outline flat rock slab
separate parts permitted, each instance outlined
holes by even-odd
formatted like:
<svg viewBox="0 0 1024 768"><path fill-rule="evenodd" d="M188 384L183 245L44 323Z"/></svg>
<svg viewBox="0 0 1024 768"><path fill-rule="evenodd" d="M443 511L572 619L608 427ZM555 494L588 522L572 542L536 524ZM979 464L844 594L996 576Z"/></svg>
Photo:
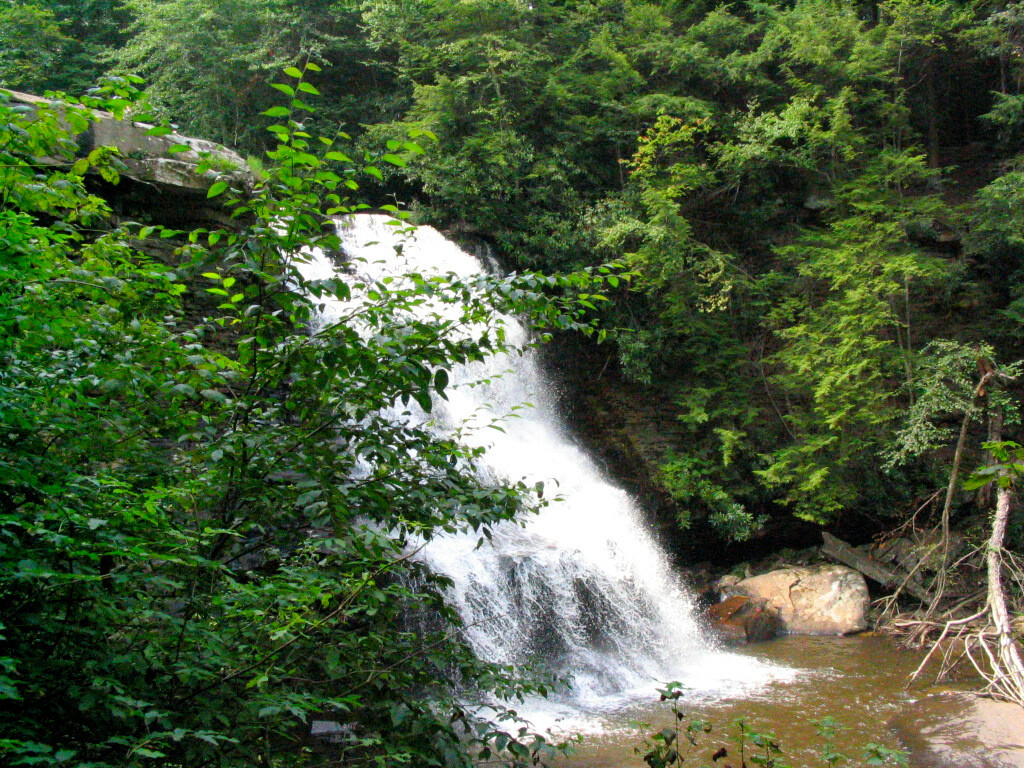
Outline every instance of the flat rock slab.
<svg viewBox="0 0 1024 768"><path fill-rule="evenodd" d="M995 701L964 693L939 693L925 696L907 706L891 723L910 752L910 767L915 768L1024 768L1024 710L1019 705Z"/></svg>
<svg viewBox="0 0 1024 768"><path fill-rule="evenodd" d="M147 133L153 126L149 124L117 119L107 112L93 110L95 120L88 130L76 137L83 155L99 147L116 147L120 152L125 175L138 181L203 196L217 177L210 173L199 174L196 169L205 155L217 166L225 178L241 185L251 185L253 177L242 157L226 147L203 140L174 133L161 136L152 136ZM12 102L37 109L52 102L48 99L30 94L4 89L10 96ZM172 155L169 150L176 145L183 145L187 150Z"/></svg>

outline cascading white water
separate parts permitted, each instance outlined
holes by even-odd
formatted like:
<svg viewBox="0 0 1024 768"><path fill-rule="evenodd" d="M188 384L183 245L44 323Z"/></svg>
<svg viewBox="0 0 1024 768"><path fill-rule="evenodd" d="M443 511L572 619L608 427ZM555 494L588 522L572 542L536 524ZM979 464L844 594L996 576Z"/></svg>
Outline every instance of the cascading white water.
<svg viewBox="0 0 1024 768"><path fill-rule="evenodd" d="M569 438L552 400L552 391L532 353L514 357L502 355L454 371L447 401L438 401L433 417L442 428L469 424L465 439L487 447L483 468L495 478L545 483L546 490L562 497L521 526L511 523L497 527L490 546L478 547L477 535L448 536L432 541L419 555L432 569L449 577L454 584L448 596L465 622L468 639L482 659L504 663L544 662L553 671L572 678L574 703L586 709L637 692L649 697L654 681L676 679L696 689L721 689L726 682L746 686L777 675L751 659L716 651L705 642L692 615L690 597L672 571L666 557L645 526L635 500L604 477L592 459ZM360 215L340 227L346 252L359 256L359 270L372 279L413 271L423 274L452 272L467 278L484 270L478 260L428 227L421 228L396 251L398 239L386 216ZM318 255L302 269L308 279L332 277L335 268L326 256ZM505 318L513 343L527 342L526 331L513 318ZM484 427L514 411L516 415L503 421L501 433Z"/></svg>

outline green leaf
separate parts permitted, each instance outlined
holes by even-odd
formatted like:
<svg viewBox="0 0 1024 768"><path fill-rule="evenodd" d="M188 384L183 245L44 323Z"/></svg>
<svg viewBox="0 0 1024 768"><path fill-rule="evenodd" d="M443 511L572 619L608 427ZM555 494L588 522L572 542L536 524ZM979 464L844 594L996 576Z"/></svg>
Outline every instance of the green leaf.
<svg viewBox="0 0 1024 768"><path fill-rule="evenodd" d="M274 118L290 116L291 112L287 107L281 106L275 106L263 112L263 115Z"/></svg>
<svg viewBox="0 0 1024 768"><path fill-rule="evenodd" d="M297 79L302 79L303 75L301 71L295 67L288 67L283 70L284 74Z"/></svg>
<svg viewBox="0 0 1024 768"><path fill-rule="evenodd" d="M168 154L176 154L190 151L191 147L187 144L183 143L177 143L170 146L167 150Z"/></svg>
<svg viewBox="0 0 1024 768"><path fill-rule="evenodd" d="M963 488L968 491L978 489L987 485L995 480L997 478L991 476L987 477L975 474L968 478L963 483Z"/></svg>
<svg viewBox="0 0 1024 768"><path fill-rule="evenodd" d="M323 493L323 489L315 489L300 495L296 500L296 505L304 507L321 497Z"/></svg>
<svg viewBox="0 0 1024 768"><path fill-rule="evenodd" d="M228 403L228 397L223 393L218 390L212 389L205 389L200 392L201 396L211 401L221 403Z"/></svg>
<svg viewBox="0 0 1024 768"><path fill-rule="evenodd" d="M269 677L267 674L263 673L249 680L246 685L246 689L264 686L269 681Z"/></svg>
<svg viewBox="0 0 1024 768"><path fill-rule="evenodd" d="M449 373L444 369L439 369L435 372L434 379L434 387L438 393L443 394L449 383Z"/></svg>
<svg viewBox="0 0 1024 768"><path fill-rule="evenodd" d="M412 395L413 398L425 413L431 413L433 408L433 402L428 390L417 390Z"/></svg>
<svg viewBox="0 0 1024 768"><path fill-rule="evenodd" d="M228 189L228 183L224 181L218 181L211 186L207 194L208 199L220 195Z"/></svg>

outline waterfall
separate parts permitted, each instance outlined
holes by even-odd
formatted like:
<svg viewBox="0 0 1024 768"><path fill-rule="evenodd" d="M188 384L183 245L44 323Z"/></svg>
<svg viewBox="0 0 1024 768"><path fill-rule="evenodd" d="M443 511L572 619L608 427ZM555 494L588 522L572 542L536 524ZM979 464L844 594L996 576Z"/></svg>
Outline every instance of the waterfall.
<svg viewBox="0 0 1024 768"><path fill-rule="evenodd" d="M477 535L450 535L434 540L417 555L434 570L454 582L448 597L466 623L466 636L476 652L487 661L516 664L542 660L550 670L573 679L573 701L582 708L634 693L650 697L655 681L676 679L698 689L720 687L728 678L742 682L763 676L750 668L755 661L714 650L706 643L693 617L691 597L672 570L665 555L645 525L636 501L606 478L592 459L571 439L558 413L551 388L534 354L498 355L454 371L446 401L438 400L432 418L445 428L469 424L465 439L487 448L481 464L490 477L544 482L546 491L561 497L521 525L506 523L495 529L491 546L478 547ZM467 278L483 271L482 263L430 228L422 227L396 251L397 235L387 216L359 215L338 227L347 253L359 256L358 270L372 279L414 270L422 274L453 272ZM328 257L319 254L302 269L308 279L331 277L335 270ZM512 318L506 318L507 330L514 343L527 342L527 331ZM514 411L498 431L483 426Z"/></svg>

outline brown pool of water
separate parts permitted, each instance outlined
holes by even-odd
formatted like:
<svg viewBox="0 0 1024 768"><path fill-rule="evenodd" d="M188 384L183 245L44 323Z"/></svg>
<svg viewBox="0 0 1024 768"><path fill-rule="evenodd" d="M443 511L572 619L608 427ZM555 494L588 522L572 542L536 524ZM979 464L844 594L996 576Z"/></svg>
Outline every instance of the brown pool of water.
<svg viewBox="0 0 1024 768"><path fill-rule="evenodd" d="M735 721L741 717L754 731L773 733L782 747L781 761L796 768L822 765L822 739L813 722L830 716L843 727L834 741L837 751L851 758L850 765L860 764L865 742L876 742L892 748L901 746L888 722L922 691L908 688L908 678L921 660L920 654L899 649L888 637L861 635L851 637L787 637L735 649L736 653L798 670L786 680L769 681L760 689L735 697L710 700L704 696L683 694L678 703L688 718L700 718L713 724L712 733L703 734L687 765L739 765L737 746L729 739L739 733ZM586 735L574 755L561 761L563 768L618 768L644 766L642 754L634 753L646 737L668 726L674 719L668 703L633 704L605 717L603 733ZM713 763L711 757L723 746L731 756ZM636 726L637 721L648 724L644 727Z"/></svg>

